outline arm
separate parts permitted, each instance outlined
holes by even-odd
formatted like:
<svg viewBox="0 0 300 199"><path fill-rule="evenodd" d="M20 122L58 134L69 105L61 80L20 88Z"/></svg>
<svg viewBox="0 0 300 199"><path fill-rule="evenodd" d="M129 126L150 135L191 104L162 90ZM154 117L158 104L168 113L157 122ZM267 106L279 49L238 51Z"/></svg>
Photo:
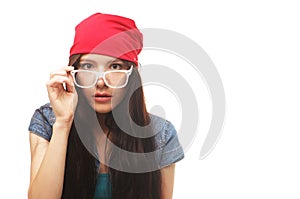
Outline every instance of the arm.
<svg viewBox="0 0 300 199"><path fill-rule="evenodd" d="M174 180L175 172L175 166L176 162L177 162L184 158L184 152L181 146L174 126L169 122L168 122L166 126L166 128L164 132L163 130L160 138L164 143L160 161L162 181L162 199L172 199L173 195Z"/></svg>
<svg viewBox="0 0 300 199"><path fill-rule="evenodd" d="M61 198L63 185L65 162L67 145L69 129L65 128L61 128L54 124L52 137L50 142L30 132L30 139L31 161L30 181L30 185L28 191L28 199L41 199L46 198L57 199Z"/></svg>
<svg viewBox="0 0 300 199"><path fill-rule="evenodd" d="M174 183L175 165L174 163L170 165L161 169L162 185L162 199L172 199Z"/></svg>
<svg viewBox="0 0 300 199"><path fill-rule="evenodd" d="M51 73L50 79L47 83L48 96L54 113L56 118L52 128L52 135L50 142L30 132L31 167L30 176L30 183L28 191L28 199L42 199L46 198L53 199L57 199L61 198L63 187L64 177L68 138L75 111L77 104L78 97L69 71L73 70L73 67L65 67L65 68ZM63 84L66 84L67 90L65 90Z"/></svg>

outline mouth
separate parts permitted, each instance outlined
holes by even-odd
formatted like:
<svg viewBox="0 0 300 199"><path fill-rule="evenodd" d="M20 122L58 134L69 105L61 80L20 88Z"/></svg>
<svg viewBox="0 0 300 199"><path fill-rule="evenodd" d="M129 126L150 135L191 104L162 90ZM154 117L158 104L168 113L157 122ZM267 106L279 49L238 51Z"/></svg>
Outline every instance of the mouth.
<svg viewBox="0 0 300 199"><path fill-rule="evenodd" d="M111 100L112 96L110 94L104 93L95 93L95 95L93 95L94 100L97 102L107 102Z"/></svg>

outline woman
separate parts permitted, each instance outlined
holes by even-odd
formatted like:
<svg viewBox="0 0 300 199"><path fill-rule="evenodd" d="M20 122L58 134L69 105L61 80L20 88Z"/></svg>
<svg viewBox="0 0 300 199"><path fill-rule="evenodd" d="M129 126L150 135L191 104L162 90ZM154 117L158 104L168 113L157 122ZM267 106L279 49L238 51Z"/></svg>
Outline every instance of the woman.
<svg viewBox="0 0 300 199"><path fill-rule="evenodd" d="M28 193L28 199L58 198L73 199L168 199L172 198L175 167L175 163L184 157L183 151L177 138L176 131L170 122L157 116L147 113L141 80L138 70L138 55L141 51L143 46L143 35L137 28L134 21L128 18L115 15L96 13L83 20L76 27L74 42L70 52L69 65L51 73L50 79L47 83L47 89L50 102L36 110L31 120L29 128L30 134L31 163L30 182Z"/></svg>

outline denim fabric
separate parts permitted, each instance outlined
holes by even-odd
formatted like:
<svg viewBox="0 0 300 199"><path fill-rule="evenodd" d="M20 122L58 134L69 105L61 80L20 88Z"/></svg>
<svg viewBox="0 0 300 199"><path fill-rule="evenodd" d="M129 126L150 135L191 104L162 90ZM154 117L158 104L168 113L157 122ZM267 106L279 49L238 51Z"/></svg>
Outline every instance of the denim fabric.
<svg viewBox="0 0 300 199"><path fill-rule="evenodd" d="M162 168L178 161L184 158L184 152L178 139L176 130L171 122L155 115L150 115L156 136L155 139L157 148L162 150L159 153L159 167ZM55 116L52 110L50 103L47 103L39 108L35 110L35 111L31 119L29 127L29 131L38 135L49 141L50 141L52 134L52 127L55 121ZM97 161L96 162L97 167L99 168L101 162Z"/></svg>
<svg viewBox="0 0 300 199"><path fill-rule="evenodd" d="M55 121L55 116L53 111L52 110L50 103L48 103L46 104L35 110L35 111L31 119L30 124L28 129L29 131L38 135L49 141L51 141L50 140L52 136L52 127Z"/></svg>

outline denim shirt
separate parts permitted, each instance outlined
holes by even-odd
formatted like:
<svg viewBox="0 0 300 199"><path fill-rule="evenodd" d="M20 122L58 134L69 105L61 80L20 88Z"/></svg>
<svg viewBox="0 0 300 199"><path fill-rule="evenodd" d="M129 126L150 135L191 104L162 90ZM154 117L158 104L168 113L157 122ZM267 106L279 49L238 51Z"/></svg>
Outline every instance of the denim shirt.
<svg viewBox="0 0 300 199"><path fill-rule="evenodd" d="M150 114L151 122L154 128L156 147L160 149L159 158L159 168L163 168L184 158L184 152L182 147L178 139L176 130L171 122L156 115ZM55 115L49 102L35 110L30 122L28 129L30 132L35 134L49 141L51 140L52 134L52 127L55 121ZM100 164L99 157L95 164L99 170Z"/></svg>

